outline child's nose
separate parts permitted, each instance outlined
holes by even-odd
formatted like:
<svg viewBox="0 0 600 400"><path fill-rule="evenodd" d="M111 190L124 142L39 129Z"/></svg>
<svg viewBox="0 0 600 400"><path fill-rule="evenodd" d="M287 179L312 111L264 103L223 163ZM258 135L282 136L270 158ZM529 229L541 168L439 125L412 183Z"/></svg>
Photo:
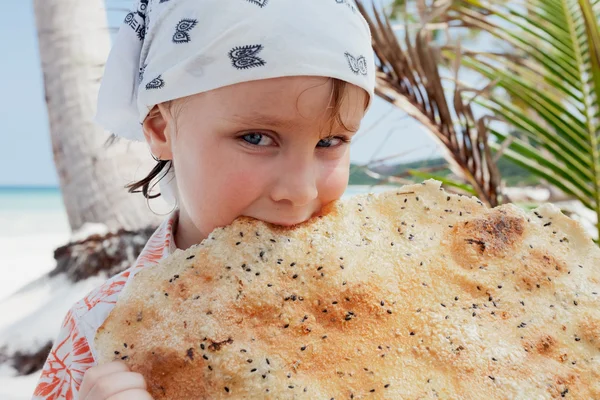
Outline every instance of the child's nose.
<svg viewBox="0 0 600 400"><path fill-rule="evenodd" d="M302 163L297 162L293 163L289 163L282 167L280 171L274 171L278 176L275 186L272 190L271 197L273 201L277 202L288 201L295 207L299 207L307 205L312 201L317 198L318 194L317 185L317 175L315 170L315 166L310 163Z"/></svg>

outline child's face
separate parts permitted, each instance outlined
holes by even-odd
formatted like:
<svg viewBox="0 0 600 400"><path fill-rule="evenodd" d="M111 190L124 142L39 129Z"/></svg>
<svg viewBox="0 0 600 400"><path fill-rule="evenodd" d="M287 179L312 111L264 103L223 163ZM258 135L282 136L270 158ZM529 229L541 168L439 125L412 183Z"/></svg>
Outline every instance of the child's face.
<svg viewBox="0 0 600 400"><path fill-rule="evenodd" d="M341 197L346 188L349 174L349 141L356 132L364 115L367 94L360 88L348 84L342 103L340 117L348 129L336 122L331 122L331 111L328 107L332 92L332 80L320 77L287 77L236 84L186 98L172 117L163 105L159 106L161 116L145 121L144 129L153 154L162 158L173 160L179 192L180 218L176 241L179 247L185 248L204 239L214 228L227 225L240 216L246 216L272 223L287 226L306 221L328 203Z"/></svg>

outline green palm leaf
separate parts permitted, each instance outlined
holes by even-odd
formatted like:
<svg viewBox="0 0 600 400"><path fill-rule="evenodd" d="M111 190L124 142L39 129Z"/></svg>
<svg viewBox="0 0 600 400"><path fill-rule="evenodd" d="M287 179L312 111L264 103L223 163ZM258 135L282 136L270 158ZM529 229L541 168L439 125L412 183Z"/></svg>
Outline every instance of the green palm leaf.
<svg viewBox="0 0 600 400"><path fill-rule="evenodd" d="M506 2L498 0L455 0L449 12L450 18L472 29L481 29L510 45L515 52L510 56L472 52L463 54L460 59L462 65L475 71L496 84L496 89L477 102L512 127L522 133L527 140L513 138L504 152L504 156L544 178L567 193L574 196L598 215L598 231L600 232L600 22L600 0L534 0ZM498 140L491 146L499 149L508 136L494 129L490 134ZM443 53L449 60L457 57L454 52L447 50ZM518 107L517 103L527 107Z"/></svg>

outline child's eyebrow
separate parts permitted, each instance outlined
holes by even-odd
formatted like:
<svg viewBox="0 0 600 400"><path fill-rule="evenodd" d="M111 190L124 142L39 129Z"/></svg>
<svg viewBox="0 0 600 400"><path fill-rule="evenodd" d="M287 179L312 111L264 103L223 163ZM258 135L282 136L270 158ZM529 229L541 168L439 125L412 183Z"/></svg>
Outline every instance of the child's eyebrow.
<svg viewBox="0 0 600 400"><path fill-rule="evenodd" d="M254 113L250 115L241 115L235 114L232 118L235 122L240 123L246 125L256 125L274 127L280 129L288 129L293 127L297 124L294 121L287 119L275 117L273 115Z"/></svg>
<svg viewBox="0 0 600 400"><path fill-rule="evenodd" d="M244 115L234 114L232 118L235 122L245 125L253 125L266 126L273 127L279 129L291 129L297 126L295 121L289 119L283 118L279 118L272 115L266 114L254 113L251 115ZM359 130L348 126L347 129L342 130L355 133ZM330 133L326 133L324 137L328 137Z"/></svg>

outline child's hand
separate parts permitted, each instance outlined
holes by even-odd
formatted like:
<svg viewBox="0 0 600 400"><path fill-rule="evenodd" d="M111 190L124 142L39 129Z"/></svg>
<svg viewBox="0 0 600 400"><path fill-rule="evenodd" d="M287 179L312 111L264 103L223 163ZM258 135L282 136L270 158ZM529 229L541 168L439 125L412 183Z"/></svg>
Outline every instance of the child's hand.
<svg viewBox="0 0 600 400"><path fill-rule="evenodd" d="M130 371L126 364L119 362L113 362L95 367L93 367L86 371L80 390L79 395L79 400L152 400L152 398L146 390L146 382L141 374Z"/></svg>

